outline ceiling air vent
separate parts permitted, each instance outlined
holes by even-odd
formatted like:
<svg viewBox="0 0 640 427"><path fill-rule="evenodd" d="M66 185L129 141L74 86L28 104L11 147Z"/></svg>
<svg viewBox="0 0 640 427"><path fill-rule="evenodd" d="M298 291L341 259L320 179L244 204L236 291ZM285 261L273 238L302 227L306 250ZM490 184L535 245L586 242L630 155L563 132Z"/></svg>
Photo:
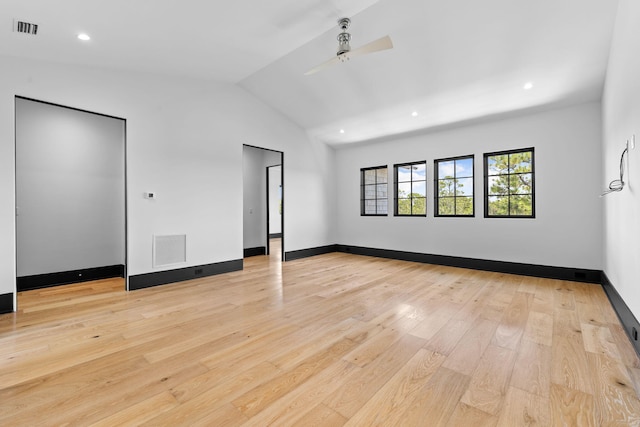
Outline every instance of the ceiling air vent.
<svg viewBox="0 0 640 427"><path fill-rule="evenodd" d="M13 31L19 33L34 35L37 35L38 28L38 24L31 23L15 19L14 22Z"/></svg>

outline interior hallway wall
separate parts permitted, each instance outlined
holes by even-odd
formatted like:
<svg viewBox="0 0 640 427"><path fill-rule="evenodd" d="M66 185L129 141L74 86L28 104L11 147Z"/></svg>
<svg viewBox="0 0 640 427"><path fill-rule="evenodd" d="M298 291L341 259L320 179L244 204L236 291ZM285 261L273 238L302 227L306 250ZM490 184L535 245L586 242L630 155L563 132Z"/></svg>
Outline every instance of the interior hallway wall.
<svg viewBox="0 0 640 427"><path fill-rule="evenodd" d="M19 277L125 264L125 122L122 120L18 98L16 102L16 151L17 241L17 276Z"/></svg>
<svg viewBox="0 0 640 427"><path fill-rule="evenodd" d="M637 241L640 234L640 78L640 25L640 2L633 0L620 0L603 98L603 137L602 154L604 165L604 177L601 184L603 188L611 181L619 178L620 157L628 141L635 135L636 148L630 150L625 160L625 180L626 186L621 192L608 195L603 199L604 209L604 271L616 289L636 318L640 320L640 246Z"/></svg>

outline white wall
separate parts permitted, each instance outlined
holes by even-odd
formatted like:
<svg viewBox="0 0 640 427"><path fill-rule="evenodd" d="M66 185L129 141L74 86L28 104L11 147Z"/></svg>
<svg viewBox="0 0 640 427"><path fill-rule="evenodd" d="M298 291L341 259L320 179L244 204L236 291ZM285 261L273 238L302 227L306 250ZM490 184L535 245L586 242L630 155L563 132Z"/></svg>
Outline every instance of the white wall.
<svg viewBox="0 0 640 427"><path fill-rule="evenodd" d="M125 185L124 178L125 124L122 120L22 99L16 99L16 196L19 215L17 219L17 277L125 264Z"/></svg>
<svg viewBox="0 0 640 427"><path fill-rule="evenodd" d="M268 169L269 177L269 199L268 203L269 207L269 234L277 234L281 233L281 195L280 197L281 191L280 187L281 185L281 166L273 166Z"/></svg>
<svg viewBox="0 0 640 427"><path fill-rule="evenodd" d="M187 234L187 265L198 265L238 259L243 257L242 222L242 144L255 145L284 152L286 192L288 196L285 229L287 251L334 243L327 209L333 178L329 173L333 152L326 145L310 141L302 130L245 91L233 85L63 65L6 57L2 57L0 71L0 201L0 294L15 292L14 96L18 95L127 119L128 239L128 268L131 275L155 271L152 266L152 235L157 234ZM144 191L156 191L157 200L143 199Z"/></svg>
<svg viewBox="0 0 640 427"><path fill-rule="evenodd" d="M619 177L619 161L627 140L635 134L637 148L630 150L626 164L627 168L625 179L627 186L622 192L608 195L604 199L604 270L610 280L636 317L640 320L640 247L638 240L640 233L640 47L640 3L636 0L620 0L603 99L603 147L604 177L602 186Z"/></svg>
<svg viewBox="0 0 640 427"><path fill-rule="evenodd" d="M601 120L599 102L574 107L456 128L448 130L337 150L338 214L338 243L359 246L433 254L576 268L602 269L601 201L598 197L602 184L600 153ZM535 147L536 219L513 219L483 218L483 152ZM360 217L360 168L388 164L391 181L393 164L427 159L427 217L394 217L391 196L388 217ZM475 201L476 213L474 218L433 218L433 159L475 154ZM389 194L394 194L390 185Z"/></svg>

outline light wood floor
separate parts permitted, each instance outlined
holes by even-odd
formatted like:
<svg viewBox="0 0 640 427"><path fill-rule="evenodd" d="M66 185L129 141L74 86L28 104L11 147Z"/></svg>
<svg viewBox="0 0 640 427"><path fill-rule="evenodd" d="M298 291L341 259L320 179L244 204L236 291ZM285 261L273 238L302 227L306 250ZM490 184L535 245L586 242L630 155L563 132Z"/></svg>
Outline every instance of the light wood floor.
<svg viewBox="0 0 640 427"><path fill-rule="evenodd" d="M335 253L281 264L276 256L247 258L244 271L126 293L120 280L108 280L20 293L18 313L0 316L0 426L73 425L222 426L226 425L431 426L561 426L640 425L640 364L600 286L468 270Z"/></svg>

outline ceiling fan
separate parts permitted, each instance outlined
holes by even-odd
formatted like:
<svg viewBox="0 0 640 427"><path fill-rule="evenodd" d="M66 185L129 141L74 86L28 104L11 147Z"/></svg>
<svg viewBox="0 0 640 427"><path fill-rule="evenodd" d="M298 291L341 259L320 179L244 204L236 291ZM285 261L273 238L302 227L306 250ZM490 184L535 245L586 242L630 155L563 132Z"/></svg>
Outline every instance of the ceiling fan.
<svg viewBox="0 0 640 427"><path fill-rule="evenodd" d="M392 41L388 35L355 49L351 50L350 43L351 37L350 33L346 32L351 22L350 18L339 18L338 23L339 27L342 31L337 37L339 44L336 56L324 62L305 73L305 75L311 75L337 63L347 61L354 57L375 52L393 48Z"/></svg>

